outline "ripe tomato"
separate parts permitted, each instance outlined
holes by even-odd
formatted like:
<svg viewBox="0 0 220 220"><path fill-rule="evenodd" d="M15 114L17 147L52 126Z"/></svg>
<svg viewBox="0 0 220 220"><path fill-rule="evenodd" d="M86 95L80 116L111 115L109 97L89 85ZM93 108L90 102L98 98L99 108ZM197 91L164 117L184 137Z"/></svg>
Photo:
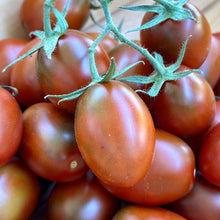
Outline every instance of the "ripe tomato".
<svg viewBox="0 0 220 220"><path fill-rule="evenodd" d="M156 141L154 155L151 166L149 170L146 174L144 178L136 184L130 187L120 187L109 184L102 181L101 182L104 187L112 193L118 197L129 202L145 205L161 205L169 203L174 201L186 195L191 189L193 185L195 176L195 159L191 149L186 143L179 138L167 132L162 130L156 129Z"/></svg>
<svg viewBox="0 0 220 220"><path fill-rule="evenodd" d="M104 189L91 172L88 172L84 177L76 181L68 183L58 183L53 189L48 201L47 208L47 214L48 220L70 220L68 219L75 220L111 220L113 216L120 207L120 200L114 196Z"/></svg>
<svg viewBox="0 0 220 220"><path fill-rule="evenodd" d="M197 19L199 23L197 23L190 19L180 21L176 21L169 19L151 28L140 31L140 39L142 47L148 48L150 52L156 52L162 55L166 63L172 63L176 61L183 44L190 35L192 35L188 42L182 64L187 66L191 68L199 68L205 60L208 54L211 44L211 31L209 23L204 15L197 7L190 3L186 3L184 7L190 10L193 16ZM150 12L146 12L142 20L142 25L148 22L154 18L157 14Z"/></svg>
<svg viewBox="0 0 220 220"><path fill-rule="evenodd" d="M174 81L166 81L157 96L151 98L146 96L146 102L152 115L155 125L160 128L170 132L180 137L186 138L189 137L194 137L199 135L206 131L209 127L214 119L216 106L215 97L212 89L208 83L200 74L194 72L184 77ZM189 68L185 66L181 66L176 72L189 70Z"/></svg>
<svg viewBox="0 0 220 220"><path fill-rule="evenodd" d="M45 101L44 96L44 94L40 86L37 75L36 68L36 64L35 66L36 61L37 51L30 56L16 63L12 66L11 78L10 81L11 86L12 86L18 89L18 94L16 97L17 101L23 106L27 107L33 104ZM21 56L25 54L36 46L41 42L41 40L37 38L36 38L27 43L26 45L21 51L18 56Z"/></svg>
<svg viewBox="0 0 220 220"><path fill-rule="evenodd" d="M150 207L134 205L128 205L119 210L113 218L113 220L129 220L133 219L138 220L186 220L186 219L179 215L173 212L163 208L159 207Z"/></svg>
<svg viewBox="0 0 220 220"><path fill-rule="evenodd" d="M28 219L36 207L38 200L40 192L40 187L39 182L37 178L25 165L21 160L17 158L13 158L13 159L9 161L5 164L0 167L0 207L1 219L7 220L22 219Z"/></svg>
<svg viewBox="0 0 220 220"><path fill-rule="evenodd" d="M15 39L7 38L9 39L4 39L0 40L0 49L1 53L0 54L0 58L1 62L0 63L0 73L1 71L0 78L0 85L10 85L11 68L7 69L3 74L2 71L2 70L13 61L16 59L19 53L28 42L28 41L21 39Z"/></svg>
<svg viewBox="0 0 220 220"><path fill-rule="evenodd" d="M87 89L78 102L75 117L75 129L78 146L83 158L89 167L97 177L104 181L115 185L124 186L130 186L141 180L149 169L151 163L154 150L155 138L155 131L152 119L147 107L138 95L129 87L123 83L114 80L107 82L97 84Z"/></svg>
<svg viewBox="0 0 220 220"><path fill-rule="evenodd" d="M83 87L88 85L91 81L91 77L88 56L88 49L93 42L92 38L86 34L82 32L75 30L68 30L64 35L60 37L57 46L55 50L52 54L52 58L48 59L43 48L39 50L37 58L37 71L40 85L46 95L60 95L70 93ZM97 45L95 52L95 58L97 67L99 74L103 74L107 72L110 63L110 59L104 49ZM58 104L59 99L55 98L48 98L54 105L71 113L74 113L76 105L78 99L62 102Z"/></svg>
<svg viewBox="0 0 220 220"><path fill-rule="evenodd" d="M43 20L44 4L45 0L23 0L23 2L20 9L20 19L26 30L28 34L29 33L36 30L43 30ZM90 4L89 0L71 0L67 11L66 19L70 29L79 29L84 25L87 20L89 16L90 10ZM58 0L53 3L53 4L56 9L61 12L64 8L64 7L67 3L67 0ZM56 19L54 15L55 14L51 14L51 23L53 27L56 22Z"/></svg>
<svg viewBox="0 0 220 220"><path fill-rule="evenodd" d="M78 179L84 175L88 169L81 156L78 149L74 134L74 116L57 108L51 103L38 103L31 106L26 109L23 114L24 128L22 141L19 150L20 155L30 169L39 176L52 181L64 182Z"/></svg>
<svg viewBox="0 0 220 220"><path fill-rule="evenodd" d="M0 165L4 164L5 163L14 156L18 149L21 141L23 128L22 112L15 98L6 90L1 87L0 88L0 123L1 127L0 132Z"/></svg>

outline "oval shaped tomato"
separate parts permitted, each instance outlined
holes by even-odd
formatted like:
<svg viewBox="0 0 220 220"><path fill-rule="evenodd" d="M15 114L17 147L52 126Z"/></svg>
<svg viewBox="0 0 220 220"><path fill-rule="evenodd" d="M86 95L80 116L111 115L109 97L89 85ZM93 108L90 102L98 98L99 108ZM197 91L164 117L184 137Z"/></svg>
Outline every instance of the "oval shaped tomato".
<svg viewBox="0 0 220 220"><path fill-rule="evenodd" d="M46 95L60 95L67 94L86 86L91 82L91 76L89 64L88 54L88 50L92 43L93 43L93 39L86 34L82 32L75 30L68 30L65 34L60 37L55 50L52 54L52 58L48 59L45 53L44 49L40 49L38 53L37 60L37 71L40 85ZM110 63L110 59L104 49L97 45L95 52L95 58L98 71L99 74L103 74L107 72ZM53 104L62 109L71 113L75 112L76 103L78 99L62 102L58 104L59 99L55 98L48 98Z"/></svg>
<svg viewBox="0 0 220 220"><path fill-rule="evenodd" d="M167 132L162 130L156 129L156 139L154 155L151 166L145 177L136 184L130 187L120 187L109 184L102 181L101 182L104 187L112 193L118 197L129 202L145 205L161 205L169 203L174 201L186 195L191 189L193 185L195 176L195 160L194 155L191 149L184 141L177 137Z"/></svg>
<svg viewBox="0 0 220 220"><path fill-rule="evenodd" d="M1 219L7 220L22 219L28 219L33 212L37 205L38 200L40 192L40 187L39 182L37 178L25 165L21 160L17 158L13 158L13 159L9 161L5 164L0 167L0 207Z"/></svg>
<svg viewBox="0 0 220 220"><path fill-rule="evenodd" d="M81 156L78 149L74 134L74 116L63 111L57 108L51 103L38 103L31 106L26 109L23 114L24 128L22 141L19 150L19 154L31 170L39 176L52 181L62 182L73 181L82 177L88 169Z"/></svg>
<svg viewBox="0 0 220 220"><path fill-rule="evenodd" d="M87 89L78 102L75 117L75 129L78 146L82 156L89 167L97 177L104 181L115 185L126 186L130 186L138 182L146 173L150 167L154 150L155 138L155 131L152 119L147 107L138 95L128 86L118 81L110 81L103 83L97 84Z"/></svg>
<svg viewBox="0 0 220 220"><path fill-rule="evenodd" d="M190 35L192 36L189 40L186 49L182 64L187 66L191 68L199 68L205 60L208 54L211 44L211 31L210 26L205 16L197 7L190 3L186 3L184 7L190 10L193 16L197 19L198 23L190 19L186 19L181 21L176 21L169 19L151 28L140 31L140 37L141 45L146 48L151 52L156 52L162 55L166 63L172 63L176 61L183 44ZM154 18L158 14L151 12L146 12L142 20L142 25L148 22Z"/></svg>
<svg viewBox="0 0 220 220"><path fill-rule="evenodd" d="M20 20L21 22L24 26L28 34L29 33L33 31L40 30L42 31L44 29L43 25L43 21L44 5L45 0L24 0L21 6L20 11ZM71 0L67 10L66 20L69 26L69 28L74 29L79 29L84 25L87 20L89 16L90 10L90 4L89 0ZM64 7L67 3L67 0L56 0L58 1L54 1L53 5L57 10L61 12L64 8ZM53 27L56 22L56 18L52 12L50 17L52 26Z"/></svg>
<svg viewBox="0 0 220 220"><path fill-rule="evenodd" d="M22 113L21 109L16 100L9 92L1 87L0 88L0 127L1 125L0 134L0 165L4 164L5 163L14 156L18 149L22 138L23 126Z"/></svg>
<svg viewBox="0 0 220 220"><path fill-rule="evenodd" d="M113 220L129 220L133 219L138 220L186 220L186 219L179 215L173 212L163 208L159 207L152 207L133 205L128 205L119 210L113 218Z"/></svg>
<svg viewBox="0 0 220 220"><path fill-rule="evenodd" d="M113 216L120 207L120 200L114 196L104 189L91 172L88 172L84 177L76 181L68 183L59 183L55 185L49 198L47 206L47 214L48 220L70 220L68 219L75 220L111 220Z"/></svg>

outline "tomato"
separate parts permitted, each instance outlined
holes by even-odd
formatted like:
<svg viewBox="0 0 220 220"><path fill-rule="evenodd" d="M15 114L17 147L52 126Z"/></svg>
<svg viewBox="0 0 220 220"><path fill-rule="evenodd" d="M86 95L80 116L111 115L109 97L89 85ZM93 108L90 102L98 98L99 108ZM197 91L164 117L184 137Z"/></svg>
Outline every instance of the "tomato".
<svg viewBox="0 0 220 220"><path fill-rule="evenodd" d="M148 106L153 118L155 125L159 128L163 129L180 137L184 138L197 136L201 134L207 130L211 124L214 118L216 105L215 102L215 97L212 89L208 83L200 74L194 72L184 77L174 81L166 81L157 96L152 98L145 96L147 98L145 100ZM185 66L181 66L177 71L177 73L180 71L186 71L190 69Z"/></svg>
<svg viewBox="0 0 220 220"><path fill-rule="evenodd" d="M88 85L91 81L91 77L88 56L88 49L93 42L92 38L86 34L82 32L75 30L68 30L64 35L60 37L55 50L52 54L52 58L48 59L43 48L39 50L37 58L37 71L40 85L45 95L60 95L69 93ZM98 46L95 51L95 55L96 63L99 74L103 74L107 72L110 63L110 59L104 49ZM59 99L55 98L48 98L53 104L62 109L74 114L76 105L78 99L62 102L58 104Z"/></svg>
<svg viewBox="0 0 220 220"><path fill-rule="evenodd" d="M219 172L220 154L220 123L218 123L209 133L206 137L202 146L199 153L199 166L201 174L209 181L213 184L220 186L220 176Z"/></svg>
<svg viewBox="0 0 220 220"><path fill-rule="evenodd" d="M15 39L7 38L9 39L4 39L0 40L0 52L1 50L0 57L0 61L1 59L0 66L0 73L1 71L0 78L0 85L10 85L11 68L7 69L3 74L2 71L2 70L13 61L14 61L19 53L27 43L28 41L21 39Z"/></svg>
<svg viewBox="0 0 220 220"><path fill-rule="evenodd" d="M176 21L169 19L151 28L140 31L140 37L141 45L146 48L151 52L156 52L162 55L166 63L172 63L176 61L183 44L190 35L192 35L188 42L182 64L187 66L191 68L199 68L205 60L207 56L211 46L211 31L209 23L204 15L197 7L190 3L186 3L184 7L190 10L193 16L197 19L198 23L190 19L180 21ZM150 12L146 12L142 20L142 25L148 22L154 18L157 14Z"/></svg>
<svg viewBox="0 0 220 220"><path fill-rule="evenodd" d="M74 116L57 108L51 103L38 103L31 106L26 109L23 114L24 128L22 141L19 150L19 154L31 170L39 176L52 181L56 181L60 182L71 181L81 178L85 174L88 169L81 156L78 149L74 134Z"/></svg>
<svg viewBox="0 0 220 220"><path fill-rule="evenodd" d="M194 185L192 190L183 198L173 203L169 204L168 208L173 211L181 215L187 219L190 220L219 220L220 218L220 188L212 184L211 184L198 174Z"/></svg>
<svg viewBox="0 0 220 220"><path fill-rule="evenodd" d="M129 205L119 210L113 218L113 220L129 220L133 219L138 220L186 220L186 219L175 213L166 209L159 207L150 207L134 205Z"/></svg>
<svg viewBox="0 0 220 220"><path fill-rule="evenodd" d="M0 166L0 207L1 219L8 220L14 220L27 219L31 215L35 208L37 204L40 192L40 187L39 182L37 178L25 165L21 160L17 158L13 158L13 159L9 161L4 165Z"/></svg>
<svg viewBox="0 0 220 220"><path fill-rule="evenodd" d="M214 90L214 93L215 95L220 97L220 79L219 79L216 84L213 90Z"/></svg>
<svg viewBox="0 0 220 220"><path fill-rule="evenodd" d="M88 172L84 177L79 180L73 182L67 183L58 183L53 189L48 201L47 208L47 214L48 220L70 220L68 219L75 220L111 220L113 216L120 207L120 200L115 197L103 188L91 172Z"/></svg>
<svg viewBox="0 0 220 220"><path fill-rule="evenodd" d="M44 4L45 0L23 0L23 2L20 9L20 20L21 22L24 26L27 32L28 33L29 33L36 30L43 30L43 20ZM90 10L90 4L89 0L71 0L67 11L66 19L70 29L79 29L84 25L87 20L89 16ZM67 0L58 0L53 3L53 4L56 9L61 12L64 8L64 7L67 3ZM51 14L51 23L53 27L55 25L56 19L54 15L55 14Z"/></svg>
<svg viewBox="0 0 220 220"><path fill-rule="evenodd" d="M0 132L0 165L4 164L5 163L14 156L18 149L21 141L23 129L22 111L21 110L15 98L6 90L1 87L0 88L0 124L1 127Z"/></svg>
<svg viewBox="0 0 220 220"><path fill-rule="evenodd" d="M162 130L156 129L156 141L154 155L151 166L149 170L146 174L144 178L136 184L130 187L120 187L109 184L102 181L101 182L104 187L112 193L118 197L129 202L145 205L161 205L169 203L174 201L184 196L190 191L192 187L194 182L195 168L195 159L191 149L186 143L179 138L167 132Z"/></svg>
<svg viewBox="0 0 220 220"><path fill-rule="evenodd" d="M110 51L109 53L109 57L114 57L116 64L116 72L118 72L132 64L139 61L143 61L145 63L140 63L131 68L124 74L119 78L137 75L141 75L145 76L150 75L150 74L153 70L153 68L149 61L139 52L130 46L124 43L121 43ZM144 84L137 84L133 83L125 82L127 84L135 90L144 88Z"/></svg>
<svg viewBox="0 0 220 220"><path fill-rule="evenodd" d="M40 86L38 79L35 65L36 61L37 52L35 52L35 53L16 63L12 66L12 69L10 82L11 86L12 86L18 89L18 94L16 97L17 101L23 106L27 107L31 105L36 103L45 101L44 96L44 94ZM31 40L21 51L18 56L21 56L25 54L39 44L40 44L41 40L37 38Z"/></svg>
<svg viewBox="0 0 220 220"><path fill-rule="evenodd" d="M78 146L83 158L89 167L97 177L104 181L115 185L124 186L130 186L138 182L145 174L149 170L153 155L155 140L155 131L152 119L147 107L138 95L129 87L123 83L114 80L108 82L96 84L88 89L81 97L78 102L75 116L75 129Z"/></svg>

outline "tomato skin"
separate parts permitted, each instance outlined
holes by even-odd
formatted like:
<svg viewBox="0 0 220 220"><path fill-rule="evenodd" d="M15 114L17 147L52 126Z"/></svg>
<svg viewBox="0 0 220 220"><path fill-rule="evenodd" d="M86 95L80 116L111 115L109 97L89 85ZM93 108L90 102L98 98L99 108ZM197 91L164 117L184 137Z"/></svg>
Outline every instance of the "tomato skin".
<svg viewBox="0 0 220 220"><path fill-rule="evenodd" d="M104 189L91 172L88 172L85 176L78 180L73 182L67 183L58 183L53 189L48 201L47 206L47 214L48 220L85 220L111 220L113 216L120 207L120 200L114 196Z"/></svg>
<svg viewBox="0 0 220 220"><path fill-rule="evenodd" d="M199 155L199 168L201 173L208 181L217 186L220 186L220 176L219 172L220 154L220 123L218 123L209 133L206 137L200 150Z"/></svg>
<svg viewBox="0 0 220 220"><path fill-rule="evenodd" d="M16 97L17 101L23 106L27 107L32 105L36 103L43 102L45 101L44 96L44 94L40 86L36 70L36 66L35 64L36 62L37 52L36 52L29 56L13 65L11 74L10 85L18 89L18 94ZM26 44L26 45L21 51L18 56L21 56L25 54L39 44L40 44L41 40L37 38L35 38Z"/></svg>
<svg viewBox="0 0 220 220"><path fill-rule="evenodd" d="M17 158L13 158L5 164L0 167L0 207L1 219L8 220L19 220L28 219L34 210L37 204L40 192L40 187L39 182L37 178L25 165L21 160Z"/></svg>
<svg viewBox="0 0 220 220"><path fill-rule="evenodd" d="M200 135L207 130L210 126L214 118L216 109L215 98L214 94L212 89L208 83L200 74L194 72L184 77L174 81L166 81L157 96L150 98L149 96L145 96L145 101L148 106L154 121L156 127L163 129L180 137L185 138L194 137ZM189 70L189 68L185 66L181 66L176 72Z"/></svg>
<svg viewBox="0 0 220 220"><path fill-rule="evenodd" d="M42 31L44 29L43 24L43 18L44 4L45 0L24 0L21 6L20 11L20 19L22 23L26 29L27 33L29 33L33 31L40 30ZM90 10L90 5L89 0L71 0L67 11L66 19L70 29L80 29L88 19ZM67 2L67 0L58 0L53 3L53 5L57 10L61 12ZM52 26L55 24L56 20L54 14L51 14L51 22Z"/></svg>
<svg viewBox="0 0 220 220"><path fill-rule="evenodd" d="M19 53L28 42L28 41L21 39L7 38L9 39L4 39L0 40L0 52L1 50L0 57L0 61L1 59L0 66L0 71L2 72L3 69L13 61L17 58L17 56ZM5 72L0 74L0 85L10 85L10 80L12 68L8 68Z"/></svg>
<svg viewBox="0 0 220 220"><path fill-rule="evenodd" d="M19 154L31 170L39 176L52 181L62 182L73 181L82 177L87 172L88 168L84 162L79 152L74 135L74 116L57 108L51 103L38 103L31 106L25 110L23 114L24 128L23 136L20 148L19 149Z"/></svg>
<svg viewBox="0 0 220 220"><path fill-rule="evenodd" d="M140 220L186 220L186 219L179 215L173 212L163 208L159 207L152 207L133 205L129 205L119 210L114 217L113 220L133 220L131 219Z"/></svg>
<svg viewBox="0 0 220 220"><path fill-rule="evenodd" d="M129 87L123 83L114 80L108 82L97 84L89 88L81 97L77 105L75 117L75 129L78 146L83 158L89 167L97 177L111 184L122 186L130 186L138 182L145 174L150 167L154 150L155 138L155 130L151 116L145 104L135 92Z"/></svg>
<svg viewBox="0 0 220 220"><path fill-rule="evenodd" d="M1 127L0 132L0 165L4 164L14 156L18 149L21 141L23 129L23 125L22 114L20 107L17 102L15 98L6 90L1 87L0 88L0 123Z"/></svg>
<svg viewBox="0 0 220 220"><path fill-rule="evenodd" d="M75 30L69 30L61 37L60 37L56 48L52 55L51 59L47 59L44 49L40 49L38 53L36 66L40 85L45 95L60 95L67 94L88 85L91 81L91 77L88 56L88 49L93 42L92 38L86 34L82 32ZM95 58L97 67L99 74L103 74L107 72L110 63L110 59L104 49L97 45L95 52ZM50 102L51 102L59 108L74 114L76 105L78 99L62 102L58 104L59 99L55 98L48 98Z"/></svg>
<svg viewBox="0 0 220 220"><path fill-rule="evenodd" d="M138 204L145 205L163 205L174 201L186 195L191 189L194 183L195 173L195 159L192 151L190 147L183 141L179 138L165 131L156 128L156 139L154 155L151 166L145 177L136 184L130 187L120 187L105 183L101 181L102 185L113 194L122 199L126 201Z"/></svg>
<svg viewBox="0 0 220 220"><path fill-rule="evenodd" d="M209 23L204 15L197 7L190 3L186 3L184 7L190 10L192 14L199 22L199 24L190 19L179 21L174 21L169 19L151 28L140 31L140 37L141 45L146 48L151 52L157 52L163 56L165 63L172 63L176 61L183 44L190 35L192 35L188 42L182 64L187 66L191 68L199 68L205 60L207 56L210 49L211 43L211 31ZM142 25L153 19L157 14L150 12L146 12L142 20Z"/></svg>

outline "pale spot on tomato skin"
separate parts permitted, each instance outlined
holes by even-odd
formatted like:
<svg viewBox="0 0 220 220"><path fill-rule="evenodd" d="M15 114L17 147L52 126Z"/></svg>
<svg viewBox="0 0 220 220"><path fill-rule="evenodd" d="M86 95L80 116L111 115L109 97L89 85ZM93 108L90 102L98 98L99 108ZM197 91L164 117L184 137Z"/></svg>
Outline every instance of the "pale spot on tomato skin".
<svg viewBox="0 0 220 220"><path fill-rule="evenodd" d="M73 169L75 169L78 165L77 161L72 161L70 164L70 168Z"/></svg>

